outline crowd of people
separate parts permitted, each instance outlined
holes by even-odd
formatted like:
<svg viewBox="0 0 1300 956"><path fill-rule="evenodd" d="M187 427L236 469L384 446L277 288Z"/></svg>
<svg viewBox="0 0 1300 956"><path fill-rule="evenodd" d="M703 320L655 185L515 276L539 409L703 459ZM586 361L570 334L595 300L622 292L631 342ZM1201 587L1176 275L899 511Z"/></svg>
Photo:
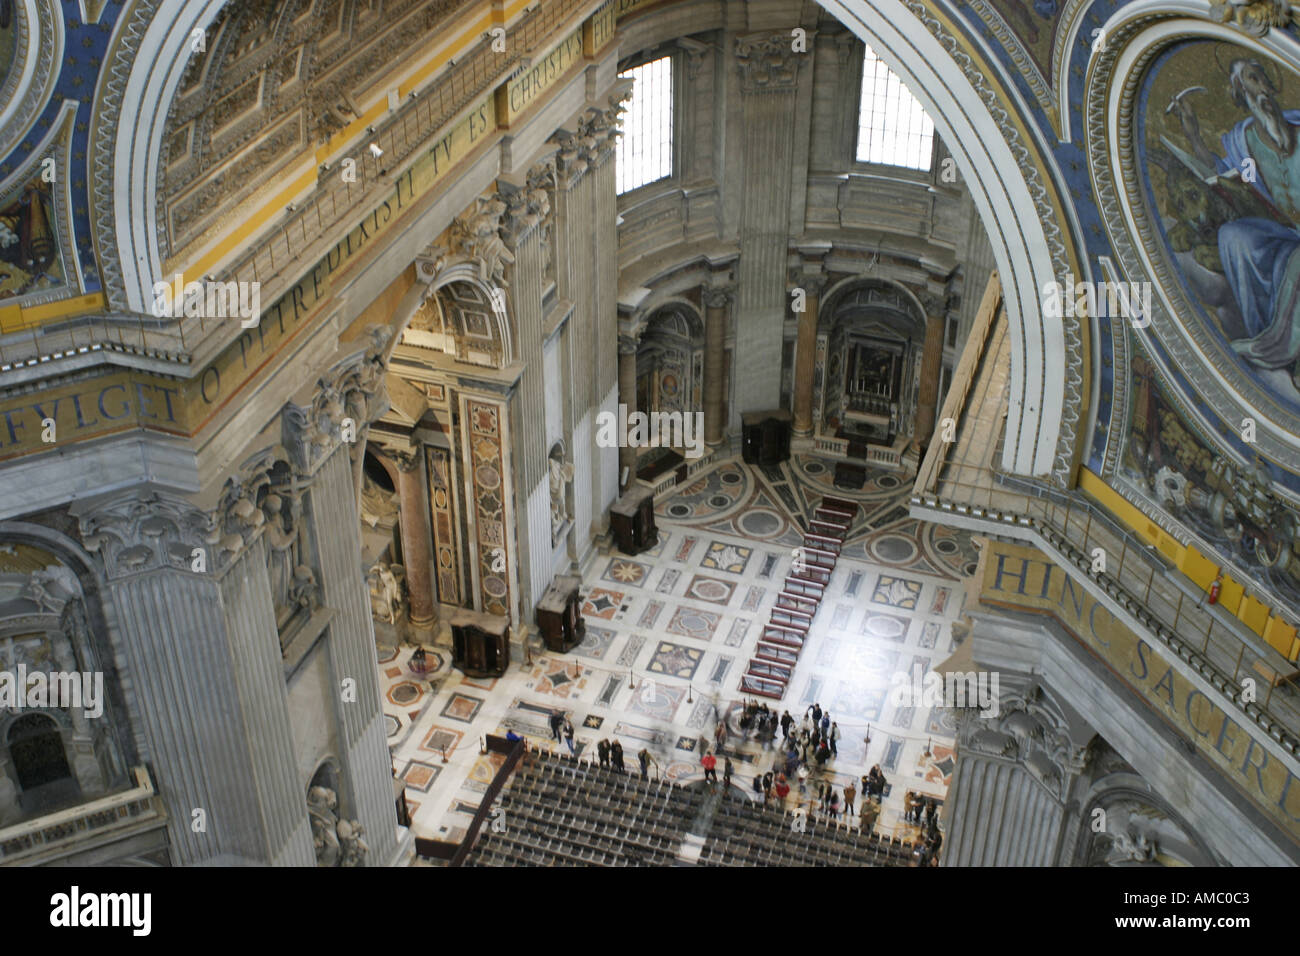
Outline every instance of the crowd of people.
<svg viewBox="0 0 1300 956"><path fill-rule="evenodd" d="M812 821L820 813L832 821L857 815L862 833L870 835L879 820L888 780L878 764L859 778L860 788L852 781L840 788L828 776L826 766L838 756L839 726L819 703L812 704L798 720L787 709L780 713L763 702L746 701L738 722L741 735L735 746L753 738L766 750L777 749L770 771L755 774L751 784L757 801L780 810L791 809ZM936 866L943 839L938 827L936 799L909 790L904 797L904 822L921 827L921 836L914 855L921 866ZM715 747L709 749L707 739L701 738L701 763L706 781L713 787L718 784L718 760L723 759L723 785L730 787L734 767L726 749L731 735L724 715L720 715L714 734ZM600 767L620 773L626 773L621 742L602 738L596 746ZM564 741L572 754L574 728L562 711L554 711L549 723L555 741ZM638 754L641 777L646 778L653 758L645 747Z"/></svg>
<svg viewBox="0 0 1300 956"><path fill-rule="evenodd" d="M752 785L756 801L779 810L790 809L811 821L819 813L831 820L857 815L862 833L871 834L879 819L888 781L878 763L857 781L840 787L826 775L826 765L838 756L839 727L828 711L814 702L798 720L787 710L780 712L762 702L746 702L738 722L742 735L736 746L752 737L764 750L777 749L770 771L755 774ZM914 852L919 865L936 865L942 840L937 821L937 801L909 790L905 799L905 821L923 827L922 837ZM718 755L725 759L725 783L730 784L732 761L725 751L730 735L725 719L719 721L714 736L716 748L705 750L701 759L706 781L716 785ZM775 744L779 733L782 743Z"/></svg>

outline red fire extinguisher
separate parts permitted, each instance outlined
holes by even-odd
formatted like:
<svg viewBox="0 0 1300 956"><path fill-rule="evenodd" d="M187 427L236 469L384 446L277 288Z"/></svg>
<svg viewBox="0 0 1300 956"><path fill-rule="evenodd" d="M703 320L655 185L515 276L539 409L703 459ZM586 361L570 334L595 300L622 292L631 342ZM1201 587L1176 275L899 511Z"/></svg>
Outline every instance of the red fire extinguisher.
<svg viewBox="0 0 1300 956"><path fill-rule="evenodd" d="M1222 575L1221 573L1216 576L1209 589L1208 596L1208 603L1212 605L1216 604L1220 594L1222 583Z"/></svg>

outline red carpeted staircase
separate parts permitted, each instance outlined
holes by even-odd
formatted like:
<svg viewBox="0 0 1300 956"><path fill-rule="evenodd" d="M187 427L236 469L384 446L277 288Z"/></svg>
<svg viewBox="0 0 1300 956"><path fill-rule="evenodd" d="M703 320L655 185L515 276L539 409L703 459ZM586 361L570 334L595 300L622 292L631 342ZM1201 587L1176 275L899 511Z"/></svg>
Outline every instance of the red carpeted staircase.
<svg viewBox="0 0 1300 956"><path fill-rule="evenodd" d="M741 692L777 700L783 697L793 676L794 669L853 519L857 512L857 503L826 495L816 509L802 543L803 567L795 565L787 577L746 672L741 679Z"/></svg>

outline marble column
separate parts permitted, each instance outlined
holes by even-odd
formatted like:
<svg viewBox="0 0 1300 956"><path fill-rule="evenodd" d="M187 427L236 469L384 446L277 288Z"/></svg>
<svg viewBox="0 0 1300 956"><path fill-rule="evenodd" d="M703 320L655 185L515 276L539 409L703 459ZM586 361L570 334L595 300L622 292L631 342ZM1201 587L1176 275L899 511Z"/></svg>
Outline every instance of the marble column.
<svg viewBox="0 0 1300 956"><path fill-rule="evenodd" d="M816 358L816 343L821 293L826 285L826 277L819 275L801 276L799 288L805 291L804 311L798 314L793 410L793 431L796 436L806 437L812 434L813 428L812 406Z"/></svg>
<svg viewBox="0 0 1300 956"><path fill-rule="evenodd" d="M918 447L928 446L935 429L939 386L942 366L944 334L946 322L943 314L929 316L927 320L918 393L918 401L913 434L914 444Z"/></svg>
<svg viewBox="0 0 1300 956"><path fill-rule="evenodd" d="M709 445L716 445L722 442L724 429L723 410L723 383L725 356L724 344L729 303L732 295L730 288L706 287L703 292L705 308L705 346L703 390L704 440Z"/></svg>
<svg viewBox="0 0 1300 956"><path fill-rule="evenodd" d="M105 788L103 772L95 753L95 740L84 709L80 707L72 707L68 710L73 726L71 756L74 773L84 794L101 794ZM80 666L70 640L60 632L52 638L54 655L60 669L68 674L87 670Z"/></svg>
<svg viewBox="0 0 1300 956"><path fill-rule="evenodd" d="M628 337L620 336L618 348L618 380L619 400L626 408L627 420L637 409L637 341ZM636 477L637 449L628 442L626 435L619 435L619 463L620 477L627 468L627 481L620 485L620 490L625 489Z"/></svg>
<svg viewBox="0 0 1300 956"><path fill-rule="evenodd" d="M428 484L423 463L423 449L418 447L413 452L398 452L394 457L398 472L402 548L409 599L410 624L419 629L429 629L436 621L436 607L433 595L432 578L432 541L429 527L427 493Z"/></svg>

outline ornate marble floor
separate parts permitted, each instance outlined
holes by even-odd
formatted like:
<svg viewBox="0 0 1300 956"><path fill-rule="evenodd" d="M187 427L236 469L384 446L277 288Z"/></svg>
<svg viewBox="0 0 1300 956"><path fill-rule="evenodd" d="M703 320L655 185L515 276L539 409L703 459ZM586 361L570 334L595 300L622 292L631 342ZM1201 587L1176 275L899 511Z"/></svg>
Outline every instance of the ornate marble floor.
<svg viewBox="0 0 1300 956"><path fill-rule="evenodd" d="M621 739L629 767L647 746L666 775L678 780L702 779L699 738L714 731L716 709L729 713L740 708L739 682L801 537L800 525L824 493L854 499L861 505L782 707L798 718L815 700L828 709L843 734L830 773L840 787L879 762L890 783L878 829L898 835L915 832L902 822L904 792L910 789L943 799L954 767L953 726L944 711L892 706L887 699L893 673L930 668L952 653L951 625L962 611L961 577L974 567L975 553L966 535L907 517L908 483L896 474L873 471L857 493L832 488L833 463L800 455L779 468L758 468L726 459L657 504L660 543L642 555L597 554L583 571L587 640L568 655L537 655L530 666L514 663L502 679L476 682L450 668L450 651L440 647L427 658L438 670L419 676L407 667L412 648L381 654L380 668L390 748L405 782L416 835L459 840L494 772L493 757L479 755L479 737L512 729L535 742L549 742L548 716L557 707L571 717L580 754L602 738ZM776 754L751 742L729 750L735 762L734 784L748 792L753 775L769 770Z"/></svg>

